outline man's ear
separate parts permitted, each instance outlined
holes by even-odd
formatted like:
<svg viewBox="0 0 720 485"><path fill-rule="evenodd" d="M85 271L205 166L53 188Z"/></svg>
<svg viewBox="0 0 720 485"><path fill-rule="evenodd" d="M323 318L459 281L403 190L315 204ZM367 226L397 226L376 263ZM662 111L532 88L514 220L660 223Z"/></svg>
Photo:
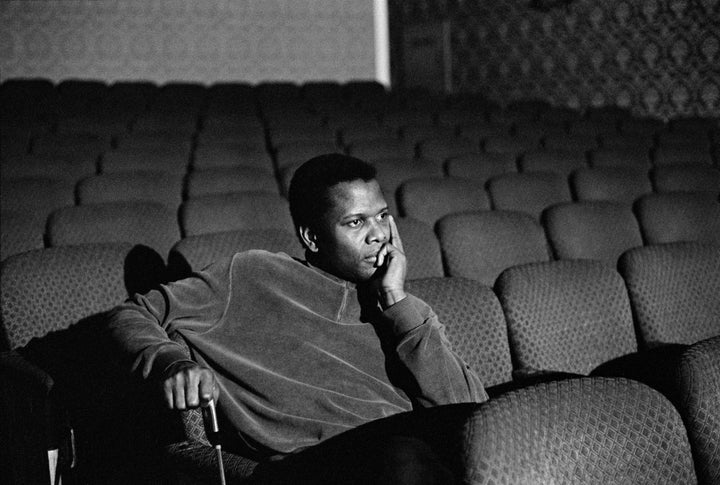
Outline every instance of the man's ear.
<svg viewBox="0 0 720 485"><path fill-rule="evenodd" d="M314 253L318 253L317 238L317 234L309 227L304 226L300 226L298 229L299 235L306 249Z"/></svg>

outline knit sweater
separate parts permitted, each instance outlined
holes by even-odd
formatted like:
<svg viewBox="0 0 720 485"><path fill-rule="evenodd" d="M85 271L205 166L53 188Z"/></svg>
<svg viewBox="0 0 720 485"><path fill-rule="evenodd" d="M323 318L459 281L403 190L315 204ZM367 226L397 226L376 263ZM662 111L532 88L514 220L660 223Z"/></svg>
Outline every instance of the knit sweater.
<svg viewBox="0 0 720 485"><path fill-rule="evenodd" d="M372 299L366 299L356 286L284 254L255 250L238 254L187 279L165 285L144 295L138 295L113 311L109 323L114 338L134 360L133 368L147 378L159 375L171 365L187 358L179 345L168 338L171 332L179 332L190 346L194 360L214 370L220 388L219 409L244 443L259 456L283 455L303 449L366 422L419 407L465 402L482 402L488 398L479 379L450 348L442 326L428 305L411 295L383 311Z"/></svg>

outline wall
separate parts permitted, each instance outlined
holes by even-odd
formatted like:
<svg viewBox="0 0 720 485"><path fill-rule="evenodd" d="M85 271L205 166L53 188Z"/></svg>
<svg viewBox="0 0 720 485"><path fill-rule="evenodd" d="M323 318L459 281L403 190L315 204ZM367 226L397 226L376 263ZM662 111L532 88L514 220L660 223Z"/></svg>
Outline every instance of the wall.
<svg viewBox="0 0 720 485"><path fill-rule="evenodd" d="M241 80L253 82L273 79L299 81L315 79L347 80L375 78L372 0L200 0L71 0L19 1L1 0L0 5L0 72L1 78L39 76L57 80L73 77L94 78L108 81L118 79L143 79L159 82L178 80L209 82L223 80Z"/></svg>
<svg viewBox="0 0 720 485"><path fill-rule="evenodd" d="M610 0L603 2L576 0L567 8L561 7L545 12L529 9L530 0L510 0L499 2L476 0L425 0L394 4L395 9L401 9L404 23L432 21L448 18L452 20L453 90L463 92L481 92L499 102L522 97L545 98L556 104L578 107L612 104L629 107L638 114L665 118L678 114L720 116L720 0Z"/></svg>

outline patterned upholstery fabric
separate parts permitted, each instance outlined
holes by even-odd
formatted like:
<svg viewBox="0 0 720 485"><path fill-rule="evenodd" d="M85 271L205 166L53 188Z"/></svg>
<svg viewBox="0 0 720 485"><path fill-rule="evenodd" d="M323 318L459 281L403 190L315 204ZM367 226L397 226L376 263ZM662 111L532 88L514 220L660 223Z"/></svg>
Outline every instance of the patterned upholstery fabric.
<svg viewBox="0 0 720 485"><path fill-rule="evenodd" d="M475 281L462 278L430 278L407 281L406 290L429 304L446 328L446 334L454 349L478 375L486 387L509 382L512 368L505 321L501 306L491 288Z"/></svg>
<svg viewBox="0 0 720 485"><path fill-rule="evenodd" d="M720 194L720 170L714 167L701 165L668 165L655 167L652 171L651 175L656 192L690 191L708 191L716 194Z"/></svg>
<svg viewBox="0 0 720 485"><path fill-rule="evenodd" d="M66 328L87 316L107 310L122 302L128 295L124 279L126 259L132 247L128 244L99 244L82 246L53 248L32 251L10 257L2 262L1 296L2 300L2 323L7 344L11 348L22 347L33 338Z"/></svg>
<svg viewBox="0 0 720 485"><path fill-rule="evenodd" d="M593 201L604 200L631 204L640 197L652 192L652 187L649 179L645 171L621 167L598 167L590 169L580 169L571 176L571 186L578 201Z"/></svg>
<svg viewBox="0 0 720 485"><path fill-rule="evenodd" d="M277 183L273 175L266 170L239 166L240 167L218 168L191 172L188 177L187 197L192 198L205 195L249 191L264 191L277 194L279 190Z"/></svg>
<svg viewBox="0 0 720 485"><path fill-rule="evenodd" d="M243 166L256 168L264 170L269 173L273 171L272 159L263 146L256 148L243 146L244 144L224 144L218 145L197 146L192 163L193 170L202 170L211 168Z"/></svg>
<svg viewBox="0 0 720 485"><path fill-rule="evenodd" d="M538 172L534 173L505 174L490 179L487 186L493 205L493 209L526 212L539 221L542 211L551 205L562 202L569 202L571 198L568 183L564 178L554 173Z"/></svg>
<svg viewBox="0 0 720 485"><path fill-rule="evenodd" d="M720 334L720 258L720 246L716 245L685 242L642 247L631 250L620 259L619 268L626 282L640 335L645 344L650 346L662 343L678 343L689 344Z"/></svg>
<svg viewBox="0 0 720 485"><path fill-rule="evenodd" d="M517 169L515 156L511 154L493 153L483 153L479 154L469 154L451 158L445 162L446 173L450 177L464 178L474 180L476 183L484 185L488 180L494 176L509 172L516 172Z"/></svg>
<svg viewBox="0 0 720 485"><path fill-rule="evenodd" d="M34 249L42 249L44 246L43 236L45 228L45 218L22 214L14 212L1 212L0 218L0 261L11 255L20 253Z"/></svg>
<svg viewBox="0 0 720 485"><path fill-rule="evenodd" d="M105 242L128 242L147 246L158 252L164 259L175 242L180 239L179 229L175 215L171 210L161 204L152 202L129 202L110 202L62 208L54 212L48 219L47 233L50 246L58 246Z"/></svg>
<svg viewBox="0 0 720 485"><path fill-rule="evenodd" d="M440 244L431 226L416 220L409 218L395 218L399 233L402 239L405 252L407 259L407 279L424 278L444 275L441 255Z"/></svg>
<svg viewBox="0 0 720 485"><path fill-rule="evenodd" d="M451 213L472 210L484 210L490 207L487 195L482 185L466 179L436 178L416 178L406 181L400 186L398 195L399 207L404 215L424 222L433 225L443 216Z"/></svg>
<svg viewBox="0 0 720 485"><path fill-rule="evenodd" d="M549 260L549 254L546 239L541 226L528 215L520 212L500 211L478 211L478 212L448 215L438 222L437 231L442 249L447 274L451 276L459 276L476 280L490 286L494 284L497 277L504 269L517 264Z"/></svg>
<svg viewBox="0 0 720 485"><path fill-rule="evenodd" d="M620 167L638 170L649 170L651 164L649 147L640 146L618 147L609 146L592 152L590 156L590 164L593 168L604 167Z"/></svg>
<svg viewBox="0 0 720 485"><path fill-rule="evenodd" d="M470 139L459 137L453 137L451 138L433 138L422 140L418 145L418 152L420 156L428 160L432 160L440 163L449 158L455 156L472 153L477 153L481 150L479 143Z"/></svg>
<svg viewBox="0 0 720 485"><path fill-rule="evenodd" d="M199 271L215 261L231 256L237 252L245 251L251 249L263 249L273 252L284 252L292 256L302 258L303 252L301 245L294 233L283 229L268 228L270 229L251 229L202 234L187 237L177 242L171 250L168 263L170 271L174 279L180 278L189 275L191 271Z"/></svg>
<svg viewBox="0 0 720 485"><path fill-rule="evenodd" d="M559 204L549 208L545 213L543 222L547 235L557 259L593 259L602 260L615 267L621 254L628 249L642 245L642 238L638 224L629 206L613 202L598 201L594 202L580 202Z"/></svg>
<svg viewBox="0 0 720 485"><path fill-rule="evenodd" d="M182 201L183 175L151 171L139 171L137 172L126 172L98 175L81 180L77 185L76 190L80 204L86 204L121 201L144 201L160 203L175 211Z"/></svg>
<svg viewBox="0 0 720 485"><path fill-rule="evenodd" d="M596 261L567 260L527 264L506 269L499 277L495 286L506 316L511 348L518 367L534 369L587 374L600 364L637 350L630 305L623 280L617 272L604 263Z"/></svg>
<svg viewBox="0 0 720 485"><path fill-rule="evenodd" d="M570 151L566 150L534 150L525 153L521 158L519 164L521 172L551 172L559 175L566 179L576 170L586 167L585 157L583 152Z"/></svg>
<svg viewBox="0 0 720 485"><path fill-rule="evenodd" d="M635 207L635 211L642 231L645 244L658 244L682 241L694 241L720 244L720 206L716 195L710 193L694 192L674 192L662 194L649 194L639 199Z"/></svg>
<svg viewBox="0 0 720 485"><path fill-rule="evenodd" d="M483 438L472 442L472 449L465 452L468 461L464 483L483 484L616 484L623 483L639 485L676 484L696 484L691 453L685 430L677 411L661 394L638 382L616 378L578 378L540 384L504 394L480 406L469 419L465 430Z"/></svg>
<svg viewBox="0 0 720 485"><path fill-rule="evenodd" d="M287 200L276 194L260 192L236 193L208 195L188 200L180 207L180 220L184 236L243 229L260 229L273 228L293 231L293 226Z"/></svg>
<svg viewBox="0 0 720 485"><path fill-rule="evenodd" d="M691 345L684 353L681 359L678 385L682 398L679 404L679 408L685 422L694 456L699 482L704 485L720 483L720 409L717 405L720 401L720 335Z"/></svg>

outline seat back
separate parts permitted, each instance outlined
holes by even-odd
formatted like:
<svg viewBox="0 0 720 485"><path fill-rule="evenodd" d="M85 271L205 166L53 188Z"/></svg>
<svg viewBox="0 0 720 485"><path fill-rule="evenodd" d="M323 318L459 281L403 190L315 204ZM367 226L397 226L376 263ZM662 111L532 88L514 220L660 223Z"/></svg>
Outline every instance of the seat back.
<svg viewBox="0 0 720 485"><path fill-rule="evenodd" d="M434 277L440 277L444 275L440 245L432 227L422 222L409 218L395 218L398 229L407 259L407 279Z"/></svg>
<svg viewBox="0 0 720 485"><path fill-rule="evenodd" d="M451 214L438 221L437 230L442 250L447 275L469 278L479 281L491 287L500 273L508 267L519 264L549 260L549 254L544 232L539 224L529 215L521 212L499 211L480 211L471 213Z"/></svg>
<svg viewBox="0 0 720 485"><path fill-rule="evenodd" d="M635 212L641 227L645 244L657 244L682 241L689 241L708 242L720 244L720 204L715 195L708 193L675 192L660 194L649 194L638 200L635 206Z"/></svg>
<svg viewBox="0 0 720 485"><path fill-rule="evenodd" d="M279 187L272 173L262 169L249 167L238 166L232 167L214 168L192 172L188 175L187 186L187 195L189 199L204 195L254 191L266 192L279 194Z"/></svg>
<svg viewBox="0 0 720 485"><path fill-rule="evenodd" d="M179 174L149 171L140 172L123 172L98 175L83 179L77 185L76 189L78 201L81 205L106 202L129 201L144 201L161 203L175 212L182 201L183 181L183 176Z"/></svg>
<svg viewBox="0 0 720 485"><path fill-rule="evenodd" d="M476 281L460 278L446 277L444 278L427 278L408 281L406 285L407 291L427 302L438 316L441 323L445 325L447 337L453 348L476 373L486 387L510 382L512 368L505 321L500 304L491 288Z"/></svg>
<svg viewBox="0 0 720 485"><path fill-rule="evenodd" d="M695 164L697 165L667 165L654 167L651 173L651 177L654 185L657 192L689 191L707 191L716 194L720 194L720 170L714 167L710 166Z"/></svg>
<svg viewBox="0 0 720 485"><path fill-rule="evenodd" d="M527 151L521 158L519 162L520 172L550 172L555 173L566 179L576 170L587 167L585 160L585 156L583 152L563 150L539 150Z"/></svg>
<svg viewBox="0 0 720 485"><path fill-rule="evenodd" d="M442 216L455 212L474 210L486 210L490 208L488 197L482 185L466 179L436 178L425 177L407 180L400 186L398 195L399 207L403 215L425 222L433 226Z"/></svg>
<svg viewBox="0 0 720 485"><path fill-rule="evenodd" d="M31 216L20 213L3 211L0 215L0 252L0 261L11 255L21 253L33 249L42 249L44 245L43 237L45 229L45 218Z"/></svg>
<svg viewBox="0 0 720 485"><path fill-rule="evenodd" d="M500 275L495 286L506 316L512 353L519 368L525 368L587 374L602 363L638 350L628 296L622 278L614 269L599 261L575 260L526 264L509 268Z"/></svg>
<svg viewBox="0 0 720 485"><path fill-rule="evenodd" d="M180 208L180 221L184 236L243 229L254 229L275 228L294 231L287 200L278 195L264 192L245 192L238 193L207 195L188 200Z"/></svg>
<svg viewBox="0 0 720 485"><path fill-rule="evenodd" d="M527 484L574 483L590 484L629 483L641 485L696 483L691 451L681 418L671 403L658 392L639 382L618 378L578 378L539 384L507 393L478 406L463 428L473 433L464 440L470 448L464 452L466 474L464 483L504 483Z"/></svg>
<svg viewBox="0 0 720 485"><path fill-rule="evenodd" d="M4 347L12 349L23 346L35 337L41 337L51 332L64 329L91 315L108 310L128 297L125 279L125 268L132 245L125 243L112 243L34 250L9 257L1 263L2 278L0 282L2 301L2 320Z"/></svg>
<svg viewBox="0 0 720 485"><path fill-rule="evenodd" d="M579 202L558 204L549 208L544 214L543 223L556 259L594 259L604 261L615 267L621 254L631 248L643 245L639 226L629 206L624 204L601 201L594 202Z"/></svg>
<svg viewBox="0 0 720 485"><path fill-rule="evenodd" d="M451 158L446 161L445 166L445 171L449 177L464 178L473 180L478 184L484 185L488 180L494 176L509 172L517 172L515 156L511 154L497 153L480 153L478 154L469 154Z"/></svg>
<svg viewBox="0 0 720 485"><path fill-rule="evenodd" d="M652 192L652 187L646 171L621 167L597 167L590 169L580 169L571 176L571 186L578 201L594 201L603 200L631 204L640 197Z"/></svg>
<svg viewBox="0 0 720 485"><path fill-rule="evenodd" d="M679 366L679 394L682 398L678 406L688 432L690 443L694 457L699 483L711 484L720 482L720 453L718 453L718 436L720 432L720 409L717 404L720 400L720 336L715 336L692 345L682 355Z"/></svg>
<svg viewBox="0 0 720 485"><path fill-rule="evenodd" d="M690 243L685 242L648 246L633 249L624 254L620 260L619 268L626 282L640 337L648 347L660 343L678 343L689 344L720 334L720 265L720 246L712 244Z"/></svg>
<svg viewBox="0 0 720 485"><path fill-rule="evenodd" d="M562 202L569 202L571 198L568 183L564 178L554 173L544 172L511 173L498 176L490 179L487 185L494 209L512 211L518 211L528 213L539 221L542 212L549 206Z"/></svg>
<svg viewBox="0 0 720 485"><path fill-rule="evenodd" d="M153 249L164 259L175 242L181 238L175 213L161 204L154 202L143 202L127 201L125 202L109 202L62 208L50 214L47 225L47 238L50 246L60 246L107 242L127 242L143 245Z"/></svg>

